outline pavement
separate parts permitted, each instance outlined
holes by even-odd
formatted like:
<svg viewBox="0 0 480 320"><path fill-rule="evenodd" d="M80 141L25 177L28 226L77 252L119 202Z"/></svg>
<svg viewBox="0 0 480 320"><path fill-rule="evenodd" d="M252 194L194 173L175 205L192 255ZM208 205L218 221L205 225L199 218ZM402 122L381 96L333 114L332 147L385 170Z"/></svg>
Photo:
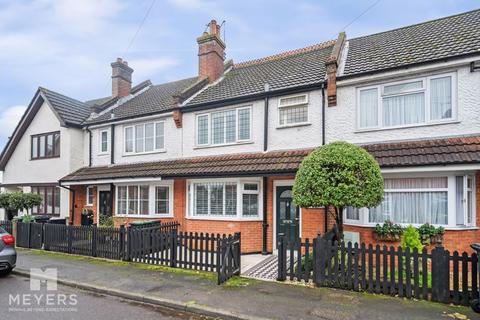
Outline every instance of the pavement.
<svg viewBox="0 0 480 320"><path fill-rule="evenodd" d="M20 249L18 253L17 273L27 276L30 268L57 268L59 283L84 289L98 293L111 295L139 302L143 302L224 319L386 319L479 319L478 315L469 308L422 301L416 301L387 296L323 288L314 288L306 286L254 280L243 278L233 278L226 284L219 287L216 283L216 274L188 271L141 264L123 262L61 254L42 251Z"/></svg>
<svg viewBox="0 0 480 320"><path fill-rule="evenodd" d="M15 275L0 278L0 313L1 320L63 320L67 319L78 320L93 319L116 320L138 319L140 314L142 320L164 320L168 319L187 320L199 320L207 318L185 312L149 304L143 304L120 298L96 293L62 285L58 285L54 293L43 286L39 291L32 291L30 287L30 282L28 278ZM25 297L30 297L34 292L35 296L44 298L25 300ZM64 301L58 301L58 297L67 297ZM49 302L47 302L46 295L50 295ZM21 296L22 300L15 297Z"/></svg>

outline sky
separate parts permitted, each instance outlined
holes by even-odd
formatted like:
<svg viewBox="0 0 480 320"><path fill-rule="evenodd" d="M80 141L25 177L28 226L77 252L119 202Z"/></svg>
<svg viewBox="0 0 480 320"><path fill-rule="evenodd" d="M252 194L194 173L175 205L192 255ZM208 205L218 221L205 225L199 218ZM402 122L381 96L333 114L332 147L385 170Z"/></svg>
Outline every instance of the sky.
<svg viewBox="0 0 480 320"><path fill-rule="evenodd" d="M24 0L20 1L0 0L0 146L4 146L39 85L83 101L111 95L111 70L110 63L118 57L124 58L134 70L133 84L149 79L155 84L197 75L197 46L196 39L206 28L206 24L213 18L224 25L227 58L238 62L253 59L334 39L340 31L346 31L348 38L379 32L479 8L480 2L468 0L344 0L329 1L319 0L133 0Z"/></svg>

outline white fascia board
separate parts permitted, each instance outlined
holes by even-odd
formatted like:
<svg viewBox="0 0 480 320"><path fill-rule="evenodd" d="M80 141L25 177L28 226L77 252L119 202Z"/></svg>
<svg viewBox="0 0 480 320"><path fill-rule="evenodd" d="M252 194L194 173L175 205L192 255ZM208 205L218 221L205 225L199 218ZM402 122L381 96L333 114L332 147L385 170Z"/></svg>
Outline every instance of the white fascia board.
<svg viewBox="0 0 480 320"><path fill-rule="evenodd" d="M145 182L160 181L164 180L160 177L147 177L143 178L131 178L109 179L88 180L82 181L73 181L61 182L60 185L63 186L86 185L96 185L107 184L114 183L112 184L123 183L132 183Z"/></svg>

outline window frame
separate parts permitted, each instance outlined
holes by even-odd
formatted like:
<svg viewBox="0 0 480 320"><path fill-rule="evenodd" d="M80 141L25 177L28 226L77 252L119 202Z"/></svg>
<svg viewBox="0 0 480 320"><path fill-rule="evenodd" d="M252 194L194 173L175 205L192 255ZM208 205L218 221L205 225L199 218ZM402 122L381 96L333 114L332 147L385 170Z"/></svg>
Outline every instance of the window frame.
<svg viewBox="0 0 480 320"><path fill-rule="evenodd" d="M174 217L174 209L173 204L174 198L173 194L174 188L173 181L163 181L161 182L145 182L125 183L121 183L115 184L115 209L114 215L117 217L146 218L170 218ZM137 205L138 210L140 210L141 200L141 195L140 186L148 186L148 210L149 214L129 214L128 211L129 198L128 193L128 187L134 186L137 187L138 192ZM156 214L156 187L168 187L168 214ZM127 187L126 202L126 214L119 214L118 210L119 208L118 196L119 192L119 187Z"/></svg>
<svg viewBox="0 0 480 320"><path fill-rule="evenodd" d="M30 136L30 160L37 160L46 159L59 158L61 154L61 131L53 131L39 134L35 134ZM48 155L47 147L48 143L48 137L51 136L52 142L52 155ZM44 156L40 156L40 143L42 137L44 140L43 149L44 147ZM34 144L34 139L36 139L36 150L37 156L34 156L33 148ZM57 149L55 141L55 138L58 134L59 140L58 150ZM57 152L58 151L58 155Z"/></svg>
<svg viewBox="0 0 480 320"><path fill-rule="evenodd" d="M187 199L187 213L186 215L187 219L198 220L209 220L232 221L262 221L264 212L263 211L263 183L261 178L251 178L247 179L243 178L220 178L218 179L191 179L187 181L186 195ZM204 215L198 215L194 213L193 206L193 186L197 183L236 183L237 189L237 202L236 215L212 215L208 214ZM251 194L253 193L258 194L258 215L254 216L243 216L243 194ZM258 191L244 190L244 184L258 184ZM209 203L210 199L208 199ZM225 195L225 188L224 193Z"/></svg>
<svg viewBox="0 0 480 320"><path fill-rule="evenodd" d="M94 198L94 190L93 186L87 186L86 189L86 206L93 206ZM93 200L90 203L90 194L92 198L91 200Z"/></svg>
<svg viewBox="0 0 480 320"><path fill-rule="evenodd" d="M30 186L30 193L42 195L43 199L43 204L42 202L43 210L39 212L39 206L36 206L31 209L32 214L42 215L55 216L60 216L61 210L61 191L60 187L53 185L48 186ZM52 191L52 199L51 208L52 208L51 212L48 212L48 196L47 198L48 191ZM56 206L55 206L57 195L59 199L59 212L55 213Z"/></svg>
<svg viewBox="0 0 480 320"><path fill-rule="evenodd" d="M309 105L310 103L309 95L310 94L307 93L303 94L299 94L284 96L278 98L277 107L277 128L284 128L308 125L310 124L310 117L309 113L310 109ZM281 124L281 117L280 112L282 109L286 109L294 107L302 106L306 104L307 112L307 120L303 122L289 123L285 124ZM281 101L284 99L292 98L297 97L301 97L299 96L304 96L305 98L305 102L300 104L281 105Z"/></svg>
<svg viewBox="0 0 480 320"><path fill-rule="evenodd" d="M99 154L108 154L110 149L109 142L109 130L105 129L100 131L99 134L100 139L99 140ZM106 150L103 150L103 136L104 132L106 135Z"/></svg>
<svg viewBox="0 0 480 320"><path fill-rule="evenodd" d="M237 144L248 143L252 141L252 137L253 133L252 131L253 125L253 109L251 105L241 106L232 108L222 109L212 111L208 112L204 112L195 114L195 147L201 148L202 147L212 147L233 145ZM213 143L213 137L212 116L214 113L231 111L235 110L236 119L235 130L235 141L233 142ZM249 110L249 139L239 139L239 110ZM207 116L207 143L203 144L199 144L199 138L198 129L199 131L198 119L203 116ZM226 141L227 126L224 124L224 141Z"/></svg>
<svg viewBox="0 0 480 320"><path fill-rule="evenodd" d="M449 230L460 230L476 228L478 227L476 223L477 216L476 207L476 176L474 172L460 173L447 173L423 174L413 174L409 173L401 175L385 176L384 179L399 178L422 178L447 177L447 188L422 188L400 189L388 189L388 192L392 193L397 192L413 192L432 191L447 192L447 224L432 224L438 227L440 226ZM464 186L466 186L466 177L470 177L472 180L473 191L472 193L473 199L471 199L472 203L472 224L457 225L456 222L456 179L457 176L461 176L465 177L464 182ZM359 208L359 220L347 219L346 209L343 210L343 216L345 224L354 226L373 227L379 222L369 222L369 208ZM393 221L405 227L411 225L418 227L422 224L410 223L400 223ZM468 213L465 204L464 209L464 221L466 222ZM464 192L468 191L465 187Z"/></svg>
<svg viewBox="0 0 480 320"><path fill-rule="evenodd" d="M457 76L456 72L449 72L428 76L412 78L391 82L381 83L373 85L364 86L356 88L356 131L360 132L364 131L385 130L414 127L433 125L439 124L450 123L458 121L457 98ZM425 109L424 120L423 122L391 126L385 126L383 116L383 99L387 97L403 96L422 92L424 93L424 105ZM452 108L451 117L447 119L431 119L431 80L448 77L451 77L451 100ZM378 112L377 117L378 121L377 126L361 127L361 121L360 116L361 112L360 97L361 92L370 89L377 89ZM409 89L401 92L385 94L384 91L385 87L413 82L422 81L422 89Z"/></svg>
<svg viewBox="0 0 480 320"><path fill-rule="evenodd" d="M166 122L163 118L162 120L152 121L140 123L131 124L123 126L123 156L139 155L157 153L166 152ZM149 151L145 151L146 139L146 125L153 125L153 150ZM136 152L136 126L143 126L143 151L139 152ZM163 123L163 140L163 148L156 148L157 138L157 124ZM131 129L132 131L133 151L127 151L127 130Z"/></svg>

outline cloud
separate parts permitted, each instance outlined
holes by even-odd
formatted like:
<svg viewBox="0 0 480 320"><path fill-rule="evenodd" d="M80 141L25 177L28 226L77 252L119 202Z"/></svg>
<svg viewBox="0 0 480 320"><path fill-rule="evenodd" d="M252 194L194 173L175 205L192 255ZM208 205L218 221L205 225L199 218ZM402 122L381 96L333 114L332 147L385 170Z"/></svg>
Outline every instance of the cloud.
<svg viewBox="0 0 480 320"><path fill-rule="evenodd" d="M0 136L6 138L10 136L13 132L17 124L21 118L25 111L27 107L23 105L17 105L15 106L11 106L4 109L0 114Z"/></svg>

